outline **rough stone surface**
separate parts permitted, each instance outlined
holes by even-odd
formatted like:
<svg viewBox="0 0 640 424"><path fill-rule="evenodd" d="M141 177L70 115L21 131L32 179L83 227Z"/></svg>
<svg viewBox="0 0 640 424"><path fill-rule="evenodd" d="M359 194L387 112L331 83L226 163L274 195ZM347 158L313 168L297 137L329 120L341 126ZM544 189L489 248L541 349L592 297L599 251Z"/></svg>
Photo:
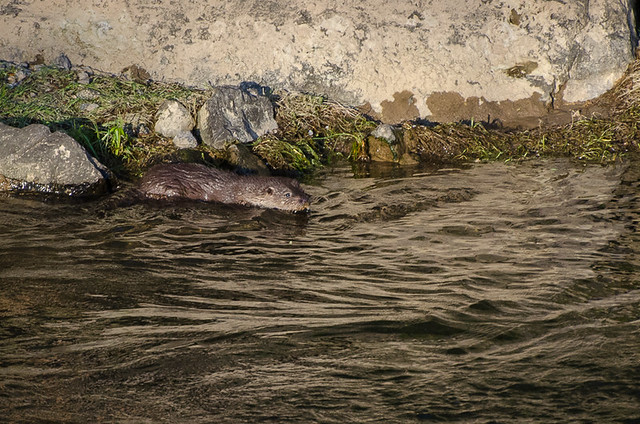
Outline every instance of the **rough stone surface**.
<svg viewBox="0 0 640 424"><path fill-rule="evenodd" d="M156 115L156 123L154 128L155 132L160 134L165 137L172 138L183 132L192 130L195 125L193 118L188 110L180 103L174 100L167 100L160 106Z"/></svg>
<svg viewBox="0 0 640 424"><path fill-rule="evenodd" d="M60 54L57 58L54 59L53 64L53 65L65 70L71 70L72 68L72 64L69 58L64 54Z"/></svg>
<svg viewBox="0 0 640 424"><path fill-rule="evenodd" d="M76 94L76 97L83 100L94 100L99 98L101 94L97 91L92 89L83 89Z"/></svg>
<svg viewBox="0 0 640 424"><path fill-rule="evenodd" d="M227 159L230 164L236 167L237 171L242 174L254 174L266 176L270 175L270 172L268 168L256 155L251 152L247 146L240 144L229 145L226 151L228 156Z"/></svg>
<svg viewBox="0 0 640 424"><path fill-rule="evenodd" d="M116 0L109 2L70 0L35 1L27 0L0 7L0 58L20 62L31 62L39 53L49 63L63 51L73 63L86 63L114 74L136 63L143 65L152 78L205 86L237 85L248 80L274 88L323 94L344 103L367 106L370 113L390 123L420 117L439 121L465 119L506 121L547 114L548 107L560 107L563 102L582 102L604 93L621 76L637 44L632 7L639 8L636 1L585 0L563 1L535 0L420 0L409 2L382 2L375 0L337 0L302 2L250 0L239 2L196 0L185 2L149 2L141 0Z"/></svg>
<svg viewBox="0 0 640 424"><path fill-rule="evenodd" d="M277 129L277 124L274 117L274 106L268 98L250 93L249 91L234 87L221 87L213 90L212 95L198 112L198 129L203 142L219 150L224 149L227 143L236 140L242 143L248 143L269 132Z"/></svg>
<svg viewBox="0 0 640 424"><path fill-rule="evenodd" d="M368 137L368 144L369 154L371 161L376 162L394 162L396 159L391 148L390 144L386 141L382 139L375 137Z"/></svg>
<svg viewBox="0 0 640 424"><path fill-rule="evenodd" d="M392 126L388 124L380 124L372 133L373 136L385 140L389 143L393 143L397 140L393 130Z"/></svg>
<svg viewBox="0 0 640 424"><path fill-rule="evenodd" d="M194 135L189 131L183 131L173 136L173 142L176 147L181 148L193 148L197 147L197 141Z"/></svg>
<svg viewBox="0 0 640 424"><path fill-rule="evenodd" d="M49 128L40 124L33 124L21 129L13 127L0 123L0 174L7 179L27 183L25 187L42 191L57 191L63 188L74 192L73 187L78 187L78 191L91 191L103 189L105 180L109 177L109 171L73 139L63 132L50 132Z"/></svg>

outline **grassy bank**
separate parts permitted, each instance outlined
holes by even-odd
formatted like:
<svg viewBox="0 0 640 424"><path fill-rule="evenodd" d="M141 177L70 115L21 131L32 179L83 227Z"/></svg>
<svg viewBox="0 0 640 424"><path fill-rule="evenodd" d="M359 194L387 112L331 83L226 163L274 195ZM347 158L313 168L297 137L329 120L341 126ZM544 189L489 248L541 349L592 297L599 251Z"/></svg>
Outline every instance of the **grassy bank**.
<svg viewBox="0 0 640 424"><path fill-rule="evenodd" d="M129 80L123 77L99 73L83 78L83 70L66 70L43 66L33 71L4 63L0 67L0 120L16 127L40 122L56 130L66 131L119 176L127 178L138 175L153 162L183 159L186 152L177 150L170 141L153 133L154 116L162 101L173 99L185 105L194 116L208 96L207 91L174 84ZM408 122L396 127L397 141L386 145L394 158L399 159L401 154L416 160L436 162L454 162L484 160L520 160L533 157L552 156L568 156L587 161L612 162L629 152L638 151L640 105L640 64L633 63L625 77L607 96L614 111L609 118L582 118L566 125L518 131L488 129L480 123L424 125ZM359 112L317 96L298 94L282 94L274 98L279 131L256 140L252 151L275 170L309 172L336 157L357 161L369 161L373 141L380 144L371 134L377 126L376 122ZM189 152L189 156L206 162L219 160L223 155L204 146Z"/></svg>

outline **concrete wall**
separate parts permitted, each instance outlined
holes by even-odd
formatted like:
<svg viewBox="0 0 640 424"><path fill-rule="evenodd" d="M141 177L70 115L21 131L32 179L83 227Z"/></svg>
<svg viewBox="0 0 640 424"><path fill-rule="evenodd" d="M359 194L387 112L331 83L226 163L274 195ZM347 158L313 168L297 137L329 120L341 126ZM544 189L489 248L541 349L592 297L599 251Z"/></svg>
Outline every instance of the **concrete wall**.
<svg viewBox="0 0 640 424"><path fill-rule="evenodd" d="M134 63L148 70L154 79L176 81L194 85L219 85L253 81L279 89L311 92L353 105L360 105L389 123L419 117L442 121L464 119L499 119L507 123L521 118L543 116L551 105L589 100L605 92L621 75L633 56L634 30L629 27L633 19L626 1L596 0L419 0L401 1L357 0L324 1L258 0L225 1L215 0L6 0L0 3L0 59L31 62L39 53L49 62L63 51L72 61L115 73Z"/></svg>

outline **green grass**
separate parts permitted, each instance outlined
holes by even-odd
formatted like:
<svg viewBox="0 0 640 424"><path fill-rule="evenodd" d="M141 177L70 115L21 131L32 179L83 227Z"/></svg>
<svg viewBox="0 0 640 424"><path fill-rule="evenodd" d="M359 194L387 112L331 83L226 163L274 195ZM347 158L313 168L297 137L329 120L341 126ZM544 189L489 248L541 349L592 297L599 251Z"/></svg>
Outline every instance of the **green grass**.
<svg viewBox="0 0 640 424"><path fill-rule="evenodd" d="M139 175L148 164L177 153L175 148L152 131L147 135L134 137L128 129L129 121L134 117L151 130L156 112L162 102L168 99L178 100L194 113L205 101L208 95L202 90L192 89L176 84L151 83L144 84L111 75L95 75L89 84L78 83L76 72L50 67L42 67L17 84L10 84L9 80L16 68L0 68L0 120L10 125L21 127L34 123L42 123L54 130L64 130L83 145L99 160L120 176ZM95 98L83 98L83 93L95 94Z"/></svg>
<svg viewBox="0 0 640 424"><path fill-rule="evenodd" d="M17 68L0 64L0 120L10 125L22 127L32 123L42 123L55 130L64 130L86 147L91 153L120 177L139 176L146 167L159 161L181 159L185 153L175 148L172 143L153 132L154 116L161 103L168 99L178 100L195 116L208 97L208 92L179 85L153 82L141 83L106 74L95 74L89 84L79 83L76 72L41 66L19 83L14 83ZM452 123L427 126L406 122L400 127L401 146L391 146L392 150L399 147L419 160L433 162L510 161L547 156L567 156L586 161L608 163L638 149L640 113L640 61L631 65L625 78L608 94L616 105L617 110L612 119L582 119L565 126L542 128L524 131L508 131L490 130L475 121L470 124ZM253 151L275 170L308 173L338 157L356 162L369 160L368 141L377 123L356 110L317 96L302 94L282 94L275 102L278 131L258 139L252 144ZM215 162L224 156L202 145L196 153L202 161ZM146 127L150 132L138 134L131 129L133 120Z"/></svg>
<svg viewBox="0 0 640 424"><path fill-rule="evenodd" d="M286 94L276 101L276 119L279 129L277 133L258 139L254 144L254 152L263 158L271 166L276 169L294 170L303 172L308 171L339 156L353 160L361 160L367 155L365 139L378 125L355 110L330 101L320 96L301 94Z"/></svg>

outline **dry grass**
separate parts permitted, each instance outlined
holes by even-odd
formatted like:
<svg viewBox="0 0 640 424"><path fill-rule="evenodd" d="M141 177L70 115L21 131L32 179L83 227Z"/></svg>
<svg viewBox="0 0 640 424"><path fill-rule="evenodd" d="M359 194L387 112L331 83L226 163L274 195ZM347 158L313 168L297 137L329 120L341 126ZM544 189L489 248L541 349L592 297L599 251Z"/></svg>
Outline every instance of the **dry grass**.
<svg viewBox="0 0 640 424"><path fill-rule="evenodd" d="M15 126L23 126L36 122L66 131L83 144L100 160L121 176L137 175L149 164L168 159L179 158L184 154L152 131L147 134L134 134L130 131L132 116L151 130L157 109L165 99L176 99L189 108L193 116L208 97L208 92L178 85L150 82L145 84L110 75L96 74L88 85L79 83L76 72L45 67L33 72L18 84L10 82L17 70L5 64L0 69L0 120ZM402 149L421 160L438 163L483 160L516 160L545 156L568 156L583 160L608 163L630 152L638 151L640 112L640 61L635 61L617 86L599 99L616 112L608 119L581 119L568 125L524 131L507 131L489 130L480 125L453 123L428 126L407 122L400 127ZM336 157L357 161L369 161L367 139L378 124L356 110L318 96L286 93L276 99L276 118L279 128L277 132L258 139L253 145L253 151L275 170L309 172ZM197 153L201 160L216 160L219 156L202 146ZM95 94L95 98L88 99L82 94L88 91Z"/></svg>
<svg viewBox="0 0 640 424"><path fill-rule="evenodd" d="M277 133L258 139L254 144L254 152L260 156L271 166L276 169L306 171L314 168L338 155L357 160L366 156L366 138L377 125L354 109L329 101L322 97L303 94L287 94L281 96L276 102L276 119L279 129Z"/></svg>
<svg viewBox="0 0 640 424"><path fill-rule="evenodd" d="M487 129L479 124L448 123L429 126L406 122L400 127L404 149L422 161L437 163L495 160L513 161L536 157L553 156L566 156L585 161L605 163L615 161L629 152L638 152L640 112L640 60L630 65L628 71L615 87L598 100L614 111L610 118L584 118L565 125L517 131ZM294 169L306 171L329 159L336 154L355 161L369 161L366 139L378 125L354 109L337 104L316 96L287 94L278 101L277 118L281 132L258 140L254 146L254 151L276 169Z"/></svg>

